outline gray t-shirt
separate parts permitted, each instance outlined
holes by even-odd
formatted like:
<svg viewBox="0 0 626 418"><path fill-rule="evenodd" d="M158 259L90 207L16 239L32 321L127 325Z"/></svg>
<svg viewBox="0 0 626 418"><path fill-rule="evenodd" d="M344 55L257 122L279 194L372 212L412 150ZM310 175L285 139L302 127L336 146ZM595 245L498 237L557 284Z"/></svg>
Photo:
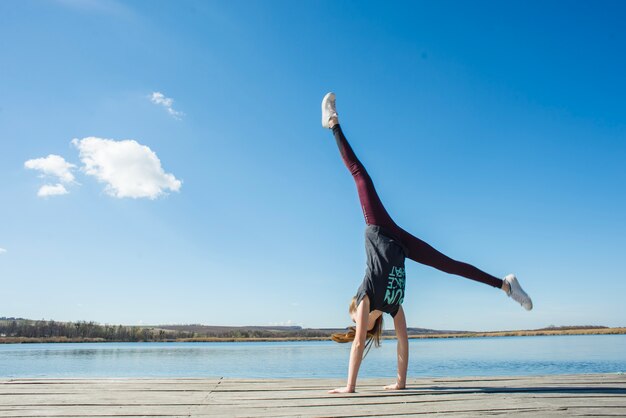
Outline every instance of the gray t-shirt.
<svg viewBox="0 0 626 418"><path fill-rule="evenodd" d="M372 225L368 225L365 230L365 243L367 258L367 264L365 277L356 294L357 306L367 293L370 300L370 311L379 310L395 316L404 299L405 283L405 248L398 240L394 238L381 227Z"/></svg>

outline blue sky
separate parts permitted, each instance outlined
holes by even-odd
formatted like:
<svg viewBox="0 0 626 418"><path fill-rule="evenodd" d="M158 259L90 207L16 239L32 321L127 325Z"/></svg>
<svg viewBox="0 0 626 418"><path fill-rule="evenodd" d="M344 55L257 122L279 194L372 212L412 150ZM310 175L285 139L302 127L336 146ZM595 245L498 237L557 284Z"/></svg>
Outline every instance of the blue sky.
<svg viewBox="0 0 626 418"><path fill-rule="evenodd" d="M124 324L197 323L224 325L298 324L307 327L342 327L348 325L347 306L364 275L363 221L353 181L342 164L330 133L320 127L320 100L327 91L335 91L344 132L372 176L387 209L400 225L444 252L501 277L514 271L535 302L535 309L529 313L492 288L408 262L405 307L409 326L445 329L490 330L580 324L626 325L624 255L626 251L626 31L624 2L281 2L134 2L58 0L0 2L0 283L3 292L0 315Z"/></svg>

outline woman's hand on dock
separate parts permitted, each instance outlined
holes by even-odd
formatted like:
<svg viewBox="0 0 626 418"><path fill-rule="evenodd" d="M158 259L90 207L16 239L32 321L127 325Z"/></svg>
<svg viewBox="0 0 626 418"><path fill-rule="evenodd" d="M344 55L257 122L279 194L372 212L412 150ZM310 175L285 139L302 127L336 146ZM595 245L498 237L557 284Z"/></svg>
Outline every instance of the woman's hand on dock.
<svg viewBox="0 0 626 418"><path fill-rule="evenodd" d="M354 387L346 386L345 387L333 389L328 391L329 394L352 393L356 392Z"/></svg>
<svg viewBox="0 0 626 418"><path fill-rule="evenodd" d="M395 383L390 385L384 386L384 389L387 390L401 390L405 389L405 386L403 384L402 386L397 383L398 382Z"/></svg>

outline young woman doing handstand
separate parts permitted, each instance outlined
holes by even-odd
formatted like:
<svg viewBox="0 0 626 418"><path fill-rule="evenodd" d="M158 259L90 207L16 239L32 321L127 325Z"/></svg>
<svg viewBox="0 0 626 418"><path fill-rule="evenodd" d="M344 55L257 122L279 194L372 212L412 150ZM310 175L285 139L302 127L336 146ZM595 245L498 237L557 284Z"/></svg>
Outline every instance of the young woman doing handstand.
<svg viewBox="0 0 626 418"><path fill-rule="evenodd" d="M367 258L366 274L349 307L349 314L357 326L345 334L334 334L333 339L340 342L352 341L347 386L329 391L331 393L350 393L355 391L358 372L366 345L366 339L369 339L368 347L374 340L378 346L382 332L382 313L389 313L393 317L397 340L397 353L398 369L396 383L385 387L385 389L397 390L405 388L408 362L408 341L405 316L402 306L405 288L405 258L433 267L444 272L457 275L501 289L510 297L522 305L526 310L531 310L533 305L530 298L521 287L514 274L510 274L502 279L493 276L469 264L452 259L438 251L428 244L399 227L390 217L379 198L369 175L352 150L340 127L336 110L334 93L327 93L322 102L322 126L332 130L343 161L354 178L365 219L365 243Z"/></svg>

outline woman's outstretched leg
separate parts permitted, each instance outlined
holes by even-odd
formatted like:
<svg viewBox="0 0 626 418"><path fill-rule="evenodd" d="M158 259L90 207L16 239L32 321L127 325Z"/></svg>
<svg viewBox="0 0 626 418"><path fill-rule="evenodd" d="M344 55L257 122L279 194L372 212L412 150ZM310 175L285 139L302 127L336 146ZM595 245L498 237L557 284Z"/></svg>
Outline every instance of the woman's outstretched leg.
<svg viewBox="0 0 626 418"><path fill-rule="evenodd" d="M444 272L464 277L473 280L498 288L502 288L503 284L503 280L489 274L467 263L458 261L451 258L440 252L424 241L412 235L401 228L397 227L396 233L408 251L407 257L416 262L433 267Z"/></svg>
<svg viewBox="0 0 626 418"><path fill-rule="evenodd" d="M521 287L514 274L507 275L503 280L489 274L468 263L458 261L453 259L438 251L430 245L395 225L395 227L392 231L401 241L407 249L407 257L416 262L433 267L441 271L463 277L489 285L503 290L506 294L519 303L527 310L531 310L533 305L531 299Z"/></svg>
<svg viewBox="0 0 626 418"><path fill-rule="evenodd" d="M325 97L322 103L323 117L323 126L331 128L343 161L346 166L354 178L359 198L364 215L366 224L371 225L375 225L389 228L395 225L383 205L376 191L373 183L365 168L359 160L348 142L338 122L337 115L335 108L335 97L333 93L328 93Z"/></svg>

